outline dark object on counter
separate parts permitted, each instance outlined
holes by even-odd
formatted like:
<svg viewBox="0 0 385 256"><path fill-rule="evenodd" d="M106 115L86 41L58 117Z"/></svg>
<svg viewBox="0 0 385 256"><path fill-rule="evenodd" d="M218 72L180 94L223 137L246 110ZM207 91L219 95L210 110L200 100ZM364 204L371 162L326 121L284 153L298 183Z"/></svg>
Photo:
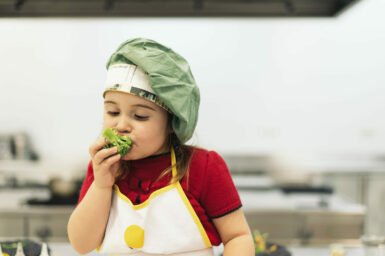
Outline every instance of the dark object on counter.
<svg viewBox="0 0 385 256"><path fill-rule="evenodd" d="M55 196L50 196L52 197L48 199L44 199L32 198L27 200L27 204L30 205L53 205L51 206L60 205L76 205L76 204L78 201L78 195L73 195L75 196L67 196L63 197Z"/></svg>
<svg viewBox="0 0 385 256"><path fill-rule="evenodd" d="M279 187L285 194L296 193L308 193L327 194L331 194L333 193L333 189L332 187L322 186L318 187L310 186L279 186Z"/></svg>
<svg viewBox="0 0 385 256"><path fill-rule="evenodd" d="M276 246L276 250L271 252L257 253L256 252L255 256L291 256L291 254L284 246L269 242L266 243L266 248L271 248L272 246Z"/></svg>
<svg viewBox="0 0 385 256"><path fill-rule="evenodd" d="M15 256L19 242L21 243L23 250L25 256L41 256L42 244L28 239L23 239L25 240L20 240L4 241L0 241L2 252L7 254L11 256ZM51 255L51 250L47 245L48 255Z"/></svg>
<svg viewBox="0 0 385 256"><path fill-rule="evenodd" d="M82 184L82 180L66 180L61 178L55 177L57 178L52 178L49 182L48 186L50 190L51 194L53 198L64 198L69 197L69 198L73 197L77 197L80 190Z"/></svg>
<svg viewBox="0 0 385 256"><path fill-rule="evenodd" d="M82 184L82 180L74 180L68 181L58 178L54 178L49 181L48 187L51 195L49 199L45 199L33 198L27 200L27 204L32 205L76 205L78 201L79 197L80 189Z"/></svg>

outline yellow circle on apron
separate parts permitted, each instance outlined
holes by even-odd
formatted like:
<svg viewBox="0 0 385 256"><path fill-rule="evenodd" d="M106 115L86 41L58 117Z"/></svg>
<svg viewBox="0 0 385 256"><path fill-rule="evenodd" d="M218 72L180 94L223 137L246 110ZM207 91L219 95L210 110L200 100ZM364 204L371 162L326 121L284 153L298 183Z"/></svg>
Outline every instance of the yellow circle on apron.
<svg viewBox="0 0 385 256"><path fill-rule="evenodd" d="M144 244L144 230L139 226L135 225L131 225L125 230L124 237L125 242L129 247L134 248L142 248Z"/></svg>

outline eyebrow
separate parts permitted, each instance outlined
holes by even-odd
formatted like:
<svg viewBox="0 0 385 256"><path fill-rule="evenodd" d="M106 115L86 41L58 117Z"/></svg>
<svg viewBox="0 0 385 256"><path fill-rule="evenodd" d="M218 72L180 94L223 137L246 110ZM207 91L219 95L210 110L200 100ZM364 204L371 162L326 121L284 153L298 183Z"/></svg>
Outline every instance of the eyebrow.
<svg viewBox="0 0 385 256"><path fill-rule="evenodd" d="M136 104L131 106L137 107L141 107L146 108L151 110L156 111L155 109L147 105L143 104ZM104 101L104 104L113 104L117 105L117 103L113 101L109 100Z"/></svg>
<svg viewBox="0 0 385 256"><path fill-rule="evenodd" d="M151 110L156 111L155 109L147 105L141 104L134 104L136 105L132 105L136 107L141 107L146 108Z"/></svg>

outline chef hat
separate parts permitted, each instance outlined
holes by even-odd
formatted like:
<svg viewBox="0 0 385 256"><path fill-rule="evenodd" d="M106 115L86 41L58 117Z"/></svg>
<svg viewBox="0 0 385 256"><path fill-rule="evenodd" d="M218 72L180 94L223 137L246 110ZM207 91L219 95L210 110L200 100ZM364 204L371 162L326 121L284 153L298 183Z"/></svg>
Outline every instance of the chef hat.
<svg viewBox="0 0 385 256"><path fill-rule="evenodd" d="M191 72L189 65L185 59L168 47L164 46L153 40L141 38L136 38L123 42L112 55L107 63L107 76L105 92L112 90L125 92L139 96L151 101L167 110L173 114L172 127L177 136L181 142L186 142L191 138L197 123L200 99L199 89Z"/></svg>

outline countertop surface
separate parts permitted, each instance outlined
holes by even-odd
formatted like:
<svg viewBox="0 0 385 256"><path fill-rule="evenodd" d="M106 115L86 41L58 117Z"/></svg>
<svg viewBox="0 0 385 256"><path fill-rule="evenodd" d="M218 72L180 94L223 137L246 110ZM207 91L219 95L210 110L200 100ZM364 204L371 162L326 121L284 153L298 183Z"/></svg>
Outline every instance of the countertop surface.
<svg viewBox="0 0 385 256"><path fill-rule="evenodd" d="M356 214L364 214L366 210L363 205L353 203L343 200L340 196L336 195L302 194L285 194L280 190L255 191L249 190L245 191L240 188L239 192L243 205L244 211L269 211L273 210L282 211L310 211L333 212ZM0 189L0 213L28 213L32 214L47 213L58 213L67 214L71 213L75 206L45 206L27 205L25 200L32 198L48 199L51 195L47 189L35 188L18 188L14 189ZM327 207L319 207L320 201L327 202Z"/></svg>
<svg viewBox="0 0 385 256"><path fill-rule="evenodd" d="M293 246L287 248L291 252L292 256L325 256L331 255L331 248L328 246L317 247L313 246L309 246L305 247L301 246ZM75 256L79 255L72 248L69 243L50 243L49 246L53 252L53 256ZM345 256L366 256L364 249L360 246L353 247L343 247L344 253L345 251ZM224 248L221 247L214 247L215 256L219 256ZM105 256L105 255L97 253L98 252L94 251L86 255L91 256ZM380 255L383 256L384 254Z"/></svg>
<svg viewBox="0 0 385 256"><path fill-rule="evenodd" d="M285 195L277 191L240 191L240 195L245 205L245 211L261 211L265 210L306 211L339 212L348 212L351 214L364 214L365 210L364 206L346 203L338 197L332 196L325 198L330 203L328 208L319 209L318 204L320 197L315 195L302 195L304 196ZM54 207L38 206L30 206L25 204L25 200L32 197L45 198L49 198L49 190L38 189L0 189L0 214L7 214L63 214L69 215L72 211L74 206L58 206ZM288 248L293 256L318 256L331 255L331 251L329 246L311 246L307 247L301 246L292 246ZM81 255L74 251L68 242L49 242L48 244L52 251L52 256L74 256ZM354 247L345 247L345 256L365 256L363 248L359 246ZM216 256L221 254L223 247L215 247L214 250ZM105 256L94 251L86 255L93 256Z"/></svg>

